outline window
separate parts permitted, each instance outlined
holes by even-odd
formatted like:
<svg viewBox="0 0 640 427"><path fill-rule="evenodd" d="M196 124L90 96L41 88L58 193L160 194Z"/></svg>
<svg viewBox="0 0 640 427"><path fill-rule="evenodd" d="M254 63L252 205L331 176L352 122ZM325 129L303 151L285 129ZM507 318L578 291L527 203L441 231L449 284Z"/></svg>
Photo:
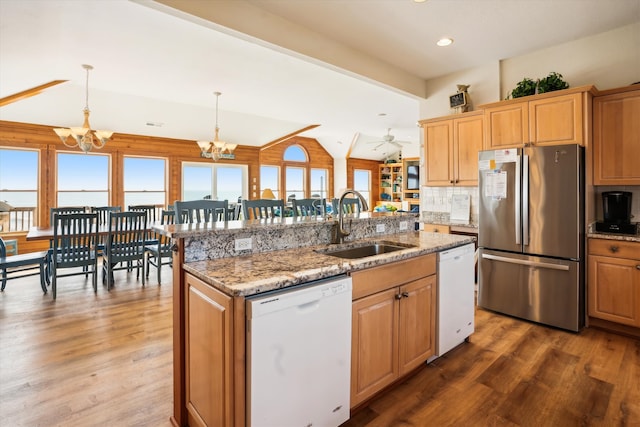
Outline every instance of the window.
<svg viewBox="0 0 640 427"><path fill-rule="evenodd" d="M260 193L258 198L262 198L261 196L263 191L268 188L272 190L276 199L280 199L279 192L279 178L280 168L276 166L260 166Z"/></svg>
<svg viewBox="0 0 640 427"><path fill-rule="evenodd" d="M182 200L195 200L202 199L227 200L231 203L236 202L240 198L247 198L248 192L248 167L245 165L234 165L184 162L182 172Z"/></svg>
<svg viewBox="0 0 640 427"><path fill-rule="evenodd" d="M10 212L0 212L0 232L21 231L27 230L34 225L38 200L38 173L39 152L30 150L0 149L0 201L5 202L14 209Z"/></svg>
<svg viewBox="0 0 640 427"><path fill-rule="evenodd" d="M287 199L288 200L290 196L294 196L297 199L301 199L305 198L305 176L306 168L298 167L286 167L286 180L285 184L287 189L285 190Z"/></svg>
<svg viewBox="0 0 640 427"><path fill-rule="evenodd" d="M311 169L311 173L310 175L311 179L310 186L311 197L315 197L326 198L328 193L328 169Z"/></svg>
<svg viewBox="0 0 640 427"><path fill-rule="evenodd" d="M305 152L300 146L296 145L292 145L285 150L283 157L283 161L288 161L307 162L308 160Z"/></svg>
<svg viewBox="0 0 640 427"><path fill-rule="evenodd" d="M167 164L166 159L154 158L124 157L124 203L125 207L132 205L147 205L166 206L166 176Z"/></svg>
<svg viewBox="0 0 640 427"><path fill-rule="evenodd" d="M57 153L57 207L72 206L105 206L110 204L109 166L110 160L109 155L93 154Z"/></svg>
<svg viewBox="0 0 640 427"><path fill-rule="evenodd" d="M373 205L372 204L371 193L371 173L369 170L355 169L354 172L354 190L358 191L368 202L369 206Z"/></svg>

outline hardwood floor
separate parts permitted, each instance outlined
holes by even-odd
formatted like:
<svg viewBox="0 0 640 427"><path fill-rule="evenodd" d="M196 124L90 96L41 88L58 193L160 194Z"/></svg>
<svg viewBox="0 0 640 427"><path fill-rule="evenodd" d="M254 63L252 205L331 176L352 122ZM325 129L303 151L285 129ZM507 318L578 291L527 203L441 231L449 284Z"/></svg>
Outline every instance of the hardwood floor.
<svg viewBox="0 0 640 427"><path fill-rule="evenodd" d="M109 292L99 282L98 295L94 294L91 283L83 275L59 279L57 300L53 302L51 292L45 295L39 288L38 278L27 278L8 282L5 291L0 294L0 426L170 426L169 418L172 412L172 318L170 268L162 275L168 282L158 287L154 270L144 289L134 273L116 272L116 286Z"/></svg>
<svg viewBox="0 0 640 427"><path fill-rule="evenodd" d="M172 318L170 274L162 274L167 282L159 287L151 274L151 281L144 288L134 275L116 271L116 287L109 293L101 286L95 296L89 282L81 276L60 279L57 301L53 302L50 293L43 296L36 277L9 282L0 297L0 426L168 426L172 407ZM590 328L575 334L541 326L478 310L476 332L469 343L463 344L445 356L417 370L413 376L359 410L343 427L422 426L640 426L640 341Z"/></svg>

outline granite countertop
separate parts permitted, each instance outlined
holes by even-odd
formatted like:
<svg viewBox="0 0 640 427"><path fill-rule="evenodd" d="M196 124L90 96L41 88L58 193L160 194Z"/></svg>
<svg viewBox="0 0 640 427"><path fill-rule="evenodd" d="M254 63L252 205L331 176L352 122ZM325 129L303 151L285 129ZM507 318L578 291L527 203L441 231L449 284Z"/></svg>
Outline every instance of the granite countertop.
<svg viewBox="0 0 640 427"><path fill-rule="evenodd" d="M591 223L588 227L587 238L595 238L602 239L623 241L636 242L640 242L640 234L631 235L629 234L623 234L600 232L596 231L595 227L595 223ZM638 232L640 232L640 224L636 224Z"/></svg>
<svg viewBox="0 0 640 427"><path fill-rule="evenodd" d="M592 231L587 234L587 238L594 238L612 240L624 241L635 242L640 242L640 235L629 235L623 234L605 233Z"/></svg>
<svg viewBox="0 0 640 427"><path fill-rule="evenodd" d="M387 235L334 246L342 248L353 247L367 241L387 241L416 246L404 250L357 259L343 259L316 252L319 249L327 249L331 245L322 245L210 260L190 262L183 265L183 269L219 290L231 296L248 296L267 291L284 288L303 283L414 257L444 250L476 241L474 237L436 233L429 233L420 231Z"/></svg>

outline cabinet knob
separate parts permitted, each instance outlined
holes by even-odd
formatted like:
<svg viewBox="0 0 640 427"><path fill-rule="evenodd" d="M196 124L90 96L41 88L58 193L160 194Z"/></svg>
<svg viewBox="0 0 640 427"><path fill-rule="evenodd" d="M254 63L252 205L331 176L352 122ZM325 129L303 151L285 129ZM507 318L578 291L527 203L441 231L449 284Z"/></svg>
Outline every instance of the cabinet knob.
<svg viewBox="0 0 640 427"><path fill-rule="evenodd" d="M405 292L402 293L402 297L405 297L406 298L410 296L410 295L409 293L405 291Z"/></svg>
<svg viewBox="0 0 640 427"><path fill-rule="evenodd" d="M619 248L618 246L611 246L610 248L611 252L615 253L618 252Z"/></svg>
<svg viewBox="0 0 640 427"><path fill-rule="evenodd" d="M639 270L640 270L640 265L636 265L636 269Z"/></svg>
<svg viewBox="0 0 640 427"><path fill-rule="evenodd" d="M402 294L396 294L395 297L395 299L399 300L402 299L403 295L402 297Z"/></svg>

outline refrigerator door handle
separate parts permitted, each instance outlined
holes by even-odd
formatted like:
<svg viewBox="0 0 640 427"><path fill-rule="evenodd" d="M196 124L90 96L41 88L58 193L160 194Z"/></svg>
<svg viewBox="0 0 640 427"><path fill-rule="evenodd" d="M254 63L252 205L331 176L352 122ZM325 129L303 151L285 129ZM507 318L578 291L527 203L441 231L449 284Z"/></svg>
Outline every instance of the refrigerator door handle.
<svg viewBox="0 0 640 427"><path fill-rule="evenodd" d="M515 175L515 239L515 243L519 246L521 243L521 203L521 166L520 168L521 160L521 156L518 156L516 160Z"/></svg>
<svg viewBox="0 0 640 427"><path fill-rule="evenodd" d="M522 180L523 178L522 187L522 223L522 231L523 245L528 247L529 243L529 155L523 155L523 165Z"/></svg>
<svg viewBox="0 0 640 427"><path fill-rule="evenodd" d="M492 260L515 264L523 265L527 266L544 268L557 270L568 271L570 266L564 265L555 264L525 260L511 258L488 254L482 254L482 258Z"/></svg>

